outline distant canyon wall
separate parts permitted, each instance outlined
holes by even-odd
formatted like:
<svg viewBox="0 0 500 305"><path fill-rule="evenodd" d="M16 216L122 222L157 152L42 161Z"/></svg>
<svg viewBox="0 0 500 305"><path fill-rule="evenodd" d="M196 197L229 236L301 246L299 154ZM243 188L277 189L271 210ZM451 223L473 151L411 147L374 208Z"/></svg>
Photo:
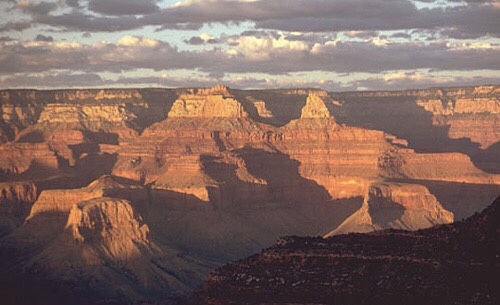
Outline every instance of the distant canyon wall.
<svg viewBox="0 0 500 305"><path fill-rule="evenodd" d="M6 256L5 263L16 265L12 253L27 259L20 265L26 270L37 270L38 278L51 282L62 276L69 285L78 285L82 279L94 279L87 292L94 292L95 299L74 300L74 304L83 304L114 296L118 302L141 301L149 295L151 300L176 299L191 291L211 269L223 263L258 251L285 235L318 236L396 228L414 230L465 218L480 210L500 194L499 140L500 86L378 92L331 93L314 89L268 90L234 90L221 85L212 88L159 89L31 90L0 90L0 257ZM80 277L72 276L67 266L79 271ZM17 272L6 267L3 276ZM26 281L20 271L17 281ZM77 290L69 292L79 295L85 294ZM86 270L86 263L95 267Z"/></svg>

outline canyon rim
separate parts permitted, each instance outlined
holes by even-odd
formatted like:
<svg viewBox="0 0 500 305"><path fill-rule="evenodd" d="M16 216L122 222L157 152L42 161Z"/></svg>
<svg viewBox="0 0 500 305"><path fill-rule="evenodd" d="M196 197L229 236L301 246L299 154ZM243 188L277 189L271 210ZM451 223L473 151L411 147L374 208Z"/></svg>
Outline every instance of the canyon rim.
<svg viewBox="0 0 500 305"><path fill-rule="evenodd" d="M0 0L0 305L205 304L398 304L401 299L418 304L499 304L496 286L499 270L498 204L500 187L500 0Z"/></svg>

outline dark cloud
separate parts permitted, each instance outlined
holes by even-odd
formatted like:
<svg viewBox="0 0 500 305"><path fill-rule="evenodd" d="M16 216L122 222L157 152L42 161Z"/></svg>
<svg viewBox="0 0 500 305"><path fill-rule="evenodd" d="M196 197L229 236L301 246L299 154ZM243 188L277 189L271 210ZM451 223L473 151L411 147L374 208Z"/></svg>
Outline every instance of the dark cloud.
<svg viewBox="0 0 500 305"><path fill-rule="evenodd" d="M27 42L20 42L13 44L0 44L2 51L0 58L0 74L41 72L55 70L64 70L94 72L116 72L129 71L141 68L154 70L177 69L190 69L201 68L209 62L216 63L222 59L223 53L214 51L194 52L181 51L167 43L150 39L131 36L126 36L115 43L97 43L89 45L67 42L39 42L35 44Z"/></svg>
<svg viewBox="0 0 500 305"><path fill-rule="evenodd" d="M23 31L32 27L32 22L27 20L23 21L20 21L8 22L4 24L0 25L0 32L17 31Z"/></svg>
<svg viewBox="0 0 500 305"><path fill-rule="evenodd" d="M348 18L334 15L327 17L300 17L292 19L282 19L258 21L255 26L259 28L277 29L287 31L349 31L353 30L360 31L383 30L422 29L434 29L443 27L454 28L462 32L469 33L470 36L479 37L488 35L500 37L500 9L484 6L465 6L463 7L424 9L418 10L414 9L402 10L401 14L394 12L383 13L371 15Z"/></svg>
<svg viewBox="0 0 500 305"><path fill-rule="evenodd" d="M61 30L92 31L110 32L137 29L147 25L157 26L159 30L173 29L188 30L199 30L204 24L217 23L237 23L247 21L256 22L256 28L275 30L306 32L371 31L422 29L451 29L450 33L461 32L463 37L500 36L500 8L489 1L468 1L469 5L418 9L411 0L261 0L254 1L194 0L160 10L157 0L89 0L88 8L99 15L90 14L83 9L75 9L71 12L57 15L51 14L56 4L52 2L43 2L20 6L25 12L33 15L33 23L51 25ZM78 3L70 0L68 4L76 8ZM120 18L114 16L125 15ZM461 36L455 34L456 39Z"/></svg>
<svg viewBox="0 0 500 305"><path fill-rule="evenodd" d="M500 9L487 5L470 5L454 7L425 8L420 10L409 0L372 0L368 2L364 0L285 0L241 2L237 1L208 1L194 0L185 5L173 7L145 16L142 20L144 24L162 25L166 27L180 23L201 23L247 21L255 21L257 28L305 32L366 31L412 29L416 28L429 29L441 27L456 28L461 31L469 32L477 37L488 35L496 36L500 35Z"/></svg>
<svg viewBox="0 0 500 305"><path fill-rule="evenodd" d="M183 41L187 44L194 45L219 44L225 42L221 39L216 38L206 34L203 34L199 36L194 36L189 39Z"/></svg>
<svg viewBox="0 0 500 305"><path fill-rule="evenodd" d="M398 32L393 34L389 37L394 38L401 38L408 39L412 38L412 35L408 33L404 32Z"/></svg>
<svg viewBox="0 0 500 305"><path fill-rule="evenodd" d="M338 73L387 73L391 71L445 71L500 70L500 51L496 37L500 37L500 7L497 1L458 1L452 6L444 5L446 1L423 0L419 2L437 2L419 10L412 0L258 0L254 1L194 0L184 1L167 8L160 8L160 0L52 0L8 1L8 10L13 10L17 19L7 18L0 22L0 32L25 31L33 40L0 39L0 75L4 80L2 86L13 85L17 82L42 86L56 86L67 77L69 86L78 86L78 81L87 79L90 85L154 83L154 77L124 78L117 81L103 78L104 72L119 73L144 69L154 71L185 69L204 76L188 78L161 78L168 86L209 85L222 81L228 81L233 87L279 87L296 85L315 86L306 81L280 82L279 78L290 73L320 71ZM222 23L234 28L247 21L251 22L250 30L237 35L215 37L200 33L188 35L184 42L190 46L186 52L171 43L139 37L127 36L114 43L103 42L88 44L55 41L50 32L75 32L77 37L90 37L97 32L121 32L140 29L145 26L151 26L167 38L172 30L198 30L202 28L210 33L210 24ZM325 80L321 86L329 88L365 88L406 86L413 82L419 86L437 83L483 82L487 78L454 78L446 79L410 73L398 78L373 77L363 82L346 84ZM244 76L251 72L267 74L268 78L253 78ZM451 39L469 39L476 43L458 43ZM19 36L23 33L4 33L10 36ZM230 79L229 75L244 75L236 79ZM34 76L40 72L40 80Z"/></svg>
<svg viewBox="0 0 500 305"><path fill-rule="evenodd" d="M80 7L80 5L79 0L65 0L65 3L69 6L75 8Z"/></svg>
<svg viewBox="0 0 500 305"><path fill-rule="evenodd" d="M88 5L89 9L97 13L100 13L106 15L140 15L152 13L159 10L158 1L156 0L94 0L90 0Z"/></svg>
<svg viewBox="0 0 500 305"><path fill-rule="evenodd" d="M409 72L400 77L394 78L374 77L352 82L348 84L354 90L394 90L395 88L403 90L406 89L423 89L433 87L458 86L466 86L489 85L500 83L500 77L483 77L479 76L471 77L460 76L456 77L446 77Z"/></svg>
<svg viewBox="0 0 500 305"><path fill-rule="evenodd" d="M185 43L192 45L201 45L205 44L205 41L199 37L198 36L194 36L187 40L184 40Z"/></svg>
<svg viewBox="0 0 500 305"><path fill-rule="evenodd" d="M495 70L500 69L500 54L497 46L489 46L459 45L455 46L444 43L434 43L428 44L412 42L398 43L390 43L378 45L369 41L361 42L339 42L333 43L328 42L324 44L317 45L306 51L299 49L282 51L270 45L268 49L254 49L246 50L241 43L235 49L241 51L222 65L208 68L211 72L217 69L222 71L243 73L248 72L257 72L274 74L303 71L325 71L341 73L362 72L378 72L403 69L419 69L432 68L438 70L465 70L484 69ZM269 42L250 41L249 45L258 44L269 45Z"/></svg>
<svg viewBox="0 0 500 305"><path fill-rule="evenodd" d="M256 72L276 75L304 71L324 71L341 73L360 72L377 72L406 69L464 70L475 70L484 69L495 70L500 69L500 54L496 45L477 45L471 44L449 45L445 43L434 43L428 44L411 42L401 43L387 43L378 45L369 41L359 42L340 42L309 45L303 42L290 42L283 38L277 40L251 37L235 41L234 52L230 53L222 49L187 51L181 51L165 42L131 36L127 36L115 43L97 43L90 45L78 44L66 42L12 43L2 45L2 57L0 57L0 74L24 72L40 72L58 69L64 69L76 71L100 72L107 71L114 72L129 71L137 69L165 70L174 69L195 69L209 73L239 73Z"/></svg>
<svg viewBox="0 0 500 305"><path fill-rule="evenodd" d="M52 36L47 36L40 34L38 34L35 39L35 41L51 42L55 40L54 39Z"/></svg>
<svg viewBox="0 0 500 305"><path fill-rule="evenodd" d="M31 15L46 15L50 13L55 10L58 6L58 4L54 2L33 2L21 1L21 2L16 3L15 8L19 9L24 12Z"/></svg>
<svg viewBox="0 0 500 305"><path fill-rule="evenodd" d="M306 0L263 0L248 2L215 0L217 1L210 1L194 0L188 4L165 9L161 11L144 17L145 23L162 25L191 22L196 23L243 21L269 22L275 20L289 20L291 24L295 18L340 18L346 21L353 19L358 21L372 18L383 19L389 16L398 16L403 19L417 12L416 8L410 1L402 0L373 0L368 2L361 0L318 0L314 1Z"/></svg>
<svg viewBox="0 0 500 305"><path fill-rule="evenodd" d="M139 28L142 26L137 17L133 16L107 17L103 17L95 16L80 12L71 12L67 14L38 16L34 19L38 23L52 26L58 29L62 29L75 31L94 32L111 32L131 30Z"/></svg>
<svg viewBox="0 0 500 305"><path fill-rule="evenodd" d="M57 87L61 88L72 87L89 87L103 85L105 84L101 77L97 74L93 73L85 74L74 74L65 72L63 73L57 73L45 75L16 75L7 77L0 81L0 87L8 88L19 87L27 88L32 87L50 87L52 88Z"/></svg>

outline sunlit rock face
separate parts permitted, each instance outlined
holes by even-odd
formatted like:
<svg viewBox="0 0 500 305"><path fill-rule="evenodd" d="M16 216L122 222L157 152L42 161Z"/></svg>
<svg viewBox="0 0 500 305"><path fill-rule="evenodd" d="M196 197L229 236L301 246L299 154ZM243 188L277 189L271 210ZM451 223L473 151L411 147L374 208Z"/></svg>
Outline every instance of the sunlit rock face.
<svg viewBox="0 0 500 305"><path fill-rule="evenodd" d="M90 304L104 300L123 302L177 300L193 289L210 270L223 263L259 251L284 235L320 236L354 232L367 232L391 228L415 230L466 218L482 209L500 193L498 153L499 86L387 92L332 93L311 89L275 90L236 90L220 85L212 88L36 91L32 90L0 90L0 255L5 266L18 266L1 269L3 279L15 275L16 280L3 284L13 288L8 300L15 300L21 292L11 285L23 281L44 282L50 288L61 292L43 303ZM77 296L94 295L90 298L68 298L58 283L58 276L70 286L97 279L83 290L67 290ZM30 303L38 304L48 296L43 291L34 291Z"/></svg>
<svg viewBox="0 0 500 305"><path fill-rule="evenodd" d="M416 230L430 227L434 225L450 223L454 220L453 214L442 207L434 195L429 192L425 186L411 184L389 183L379 183L370 185L363 202L362 208L353 214L334 230L326 235L328 237L336 235L354 232L359 233L363 233L391 228L409 230Z"/></svg>

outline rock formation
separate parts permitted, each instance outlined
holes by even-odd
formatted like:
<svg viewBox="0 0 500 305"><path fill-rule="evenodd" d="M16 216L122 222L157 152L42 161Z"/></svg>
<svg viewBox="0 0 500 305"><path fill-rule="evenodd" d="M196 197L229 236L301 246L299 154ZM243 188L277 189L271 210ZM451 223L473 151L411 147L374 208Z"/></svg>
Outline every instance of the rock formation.
<svg viewBox="0 0 500 305"><path fill-rule="evenodd" d="M0 271L0 279L14 278L9 285L44 282L45 287L58 292L44 303L45 291L32 291L29 304L45 303L92 304L108 299L118 302L176 300L194 287L211 268L258 251L285 235L319 236L393 228L414 230L465 218L480 210L500 193L498 153L499 86L379 92L331 93L313 89L267 90L236 90L220 85L212 88L164 89L57 90L0 90ZM64 288L90 283L83 291L68 289L75 297L69 298ZM14 300L20 291L13 289L8 300ZM77 298L94 294L92 299ZM66 279L61 287L58 277Z"/></svg>
<svg viewBox="0 0 500 305"><path fill-rule="evenodd" d="M392 228L408 230L416 230L430 227L437 224L451 223L454 219L452 213L444 209L433 195L422 185L385 183L370 185L361 208L353 214L334 230L326 235L328 237L338 234L354 232L364 233L378 230L382 230Z"/></svg>
<svg viewBox="0 0 500 305"><path fill-rule="evenodd" d="M222 267L209 276L202 287L191 298L187 304L375 304L400 304L403 299L405 304L498 304L499 293L495 285L498 272L498 245L500 216L499 211L500 199L497 200L483 212L465 221L413 232L390 230L368 234L347 234L324 239L320 237L283 237L274 246L264 250L260 253Z"/></svg>
<svg viewBox="0 0 500 305"><path fill-rule="evenodd" d="M330 113L321 97L313 93L308 95L305 106L301 109L301 118L305 119L310 118L308 119L314 118L312 119L323 118L329 118L331 117Z"/></svg>
<svg viewBox="0 0 500 305"><path fill-rule="evenodd" d="M423 152L458 152L468 155L479 168L494 173L499 173L499 169L491 158L492 154L498 153L498 149L495 145L498 141L498 119L500 108L500 102L498 98L499 86L481 86L477 87L398 91L394 92L335 93L331 95L337 100L342 101L341 106L332 105L331 110L339 122L351 125L381 130L407 140L413 149Z"/></svg>
<svg viewBox="0 0 500 305"><path fill-rule="evenodd" d="M227 87L220 85L213 88L198 90L196 94L182 94L174 103L168 114L168 118L215 118L219 117L228 118L242 118L248 116L240 102L234 99L234 97L229 92Z"/></svg>

